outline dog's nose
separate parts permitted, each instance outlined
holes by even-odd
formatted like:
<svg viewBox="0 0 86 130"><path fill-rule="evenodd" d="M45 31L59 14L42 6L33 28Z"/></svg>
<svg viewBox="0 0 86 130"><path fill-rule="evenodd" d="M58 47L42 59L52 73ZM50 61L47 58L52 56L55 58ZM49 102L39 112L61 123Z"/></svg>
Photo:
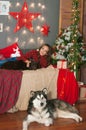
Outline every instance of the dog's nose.
<svg viewBox="0 0 86 130"><path fill-rule="evenodd" d="M43 106L44 103L39 104L42 106Z"/></svg>

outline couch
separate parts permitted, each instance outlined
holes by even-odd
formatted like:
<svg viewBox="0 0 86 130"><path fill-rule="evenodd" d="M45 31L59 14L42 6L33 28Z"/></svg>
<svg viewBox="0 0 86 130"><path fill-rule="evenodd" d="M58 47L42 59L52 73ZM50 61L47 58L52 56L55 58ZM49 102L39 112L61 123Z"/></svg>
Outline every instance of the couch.
<svg viewBox="0 0 86 130"><path fill-rule="evenodd" d="M48 90L48 98L58 98L67 102L71 104L72 105L76 103L78 99L78 85L73 72L72 72L68 69L58 69L58 68L51 65L46 68L43 68L35 70L26 70L22 71L14 70L1 70L0 68L0 113L3 113L8 111L14 108L14 107L21 111L23 110L27 110L28 103L30 96L30 91L32 90L34 91L42 89L46 87ZM22 54L22 52L24 53L28 50L21 50L18 45L18 43L15 43L11 45L2 49L0 49L0 57L1 65L5 58L5 60L9 60L10 58L10 56L15 55L16 57ZM11 60L15 60L15 57L12 57Z"/></svg>
<svg viewBox="0 0 86 130"><path fill-rule="evenodd" d="M78 85L73 73L68 69L59 69L51 65L46 68L43 68L35 70L23 70L25 71L11 70L0 70L0 74L3 71L5 71L8 74L4 74L4 73L1 75L0 76L1 79L0 84L0 113L3 113L8 111L14 107L21 111L27 110L29 98L30 98L30 92L31 90L35 91L37 90L41 90L46 87L48 90L48 97L49 99L54 98L58 98L67 102L71 104L72 105L76 103L78 99ZM6 77L9 75L10 72L10 77ZM9 90L8 88L7 84L8 86L9 84ZM6 100L5 96L7 96L7 98ZM8 98L9 97L10 95L10 98ZM5 105L4 103L5 100ZM2 92L1 90L2 88ZM4 97L4 101L3 100Z"/></svg>

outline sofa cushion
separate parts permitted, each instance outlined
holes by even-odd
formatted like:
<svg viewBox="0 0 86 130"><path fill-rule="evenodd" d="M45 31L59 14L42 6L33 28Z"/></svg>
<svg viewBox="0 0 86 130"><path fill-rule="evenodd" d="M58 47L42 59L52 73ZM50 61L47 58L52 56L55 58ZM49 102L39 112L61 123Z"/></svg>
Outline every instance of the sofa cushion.
<svg viewBox="0 0 86 130"><path fill-rule="evenodd" d="M6 58L15 57L20 57L22 53L22 52L17 43L13 43L13 44L1 49L0 50L0 55L1 59L0 60L2 60Z"/></svg>

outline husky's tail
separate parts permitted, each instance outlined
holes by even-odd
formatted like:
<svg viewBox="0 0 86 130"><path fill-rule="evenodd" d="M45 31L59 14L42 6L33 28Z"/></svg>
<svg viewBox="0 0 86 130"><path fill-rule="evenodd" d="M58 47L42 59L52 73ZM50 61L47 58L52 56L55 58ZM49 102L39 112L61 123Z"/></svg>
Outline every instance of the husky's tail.
<svg viewBox="0 0 86 130"><path fill-rule="evenodd" d="M70 112L79 114L79 112L76 107L71 105L68 103L58 99L53 99L53 101L52 101L57 108L61 110L68 111Z"/></svg>

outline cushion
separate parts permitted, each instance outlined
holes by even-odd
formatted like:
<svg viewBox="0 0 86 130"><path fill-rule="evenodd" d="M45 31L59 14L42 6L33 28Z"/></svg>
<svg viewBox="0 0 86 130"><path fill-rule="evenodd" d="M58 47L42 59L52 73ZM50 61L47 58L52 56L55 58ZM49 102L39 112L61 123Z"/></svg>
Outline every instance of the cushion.
<svg viewBox="0 0 86 130"><path fill-rule="evenodd" d="M22 54L22 52L17 43L13 43L13 44L1 49L0 50L0 55L2 59L0 59L1 60L3 60L3 58L7 58L16 57L20 57Z"/></svg>
<svg viewBox="0 0 86 130"><path fill-rule="evenodd" d="M5 58L2 53L1 55L0 53L0 60L4 60Z"/></svg>

